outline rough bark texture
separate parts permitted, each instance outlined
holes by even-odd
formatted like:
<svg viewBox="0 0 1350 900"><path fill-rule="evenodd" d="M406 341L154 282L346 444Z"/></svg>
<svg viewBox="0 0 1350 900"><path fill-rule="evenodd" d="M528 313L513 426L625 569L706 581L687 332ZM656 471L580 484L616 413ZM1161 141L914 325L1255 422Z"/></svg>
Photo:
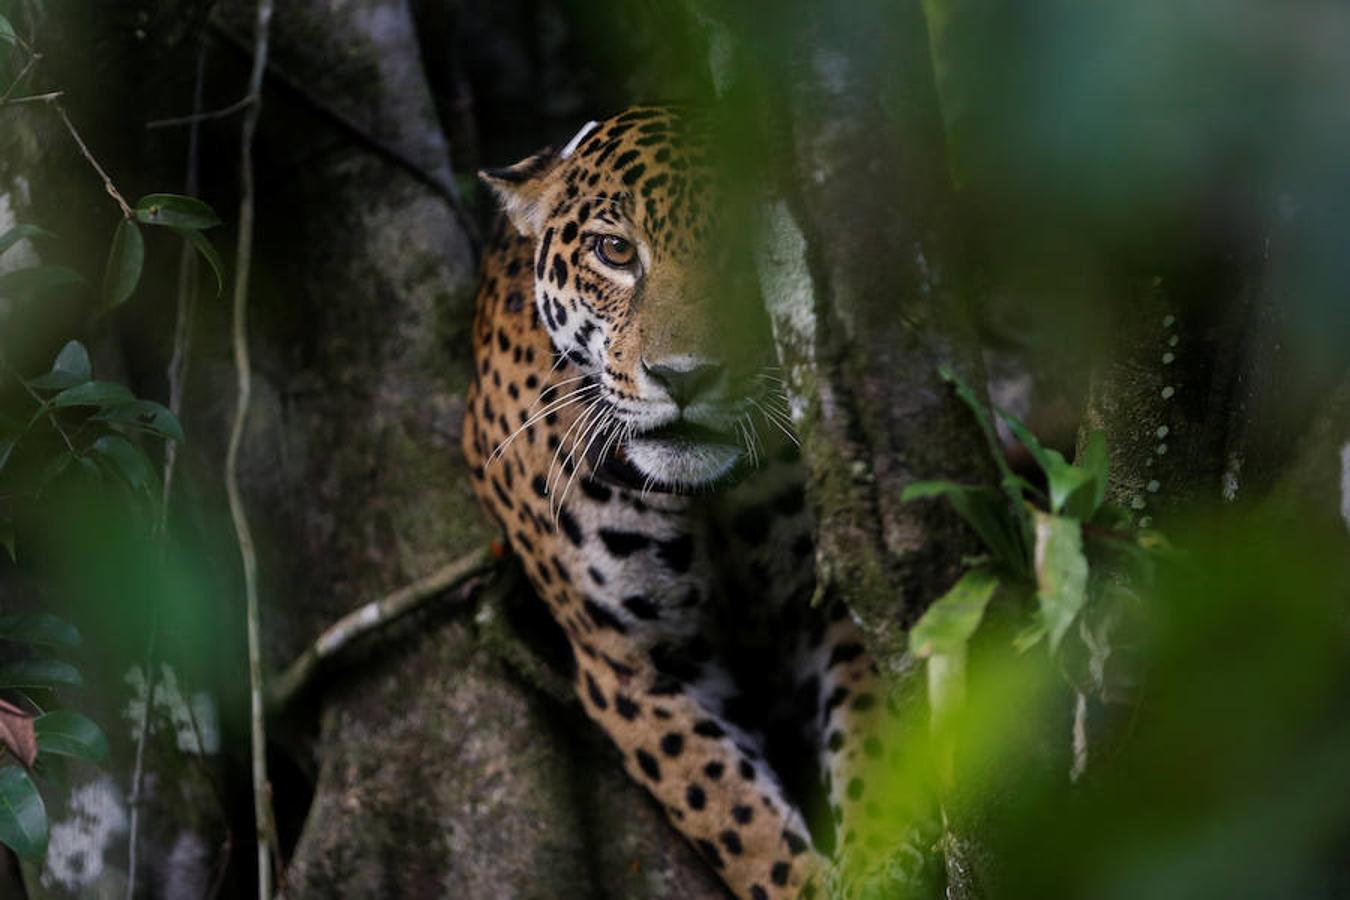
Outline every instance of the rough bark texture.
<svg viewBox="0 0 1350 900"><path fill-rule="evenodd" d="M940 502L901 504L904 487L923 478L975 483L989 481L993 467L973 419L938 373L945 366L977 386L984 378L961 284L955 280L960 250L952 232L954 212L923 16L917 2L894 6L868 5L819 17L795 8L778 23L782 68L759 73L779 121L770 124L780 155L779 198L770 204L761 269L784 363L796 399L812 475L811 496L818 519L820 593L844 598L863 624L880 665L897 679L897 696L912 704L923 694L910 685L918 671L907 651L906 629L959 575L962 555L976 550L969 535ZM760 59L750 59L757 25L707 3L722 32L712 34L712 63L723 92L744 88ZM954 896L974 896L985 876L967 820L975 811L971 798L951 797L948 804L949 876ZM883 863L859 888L866 895L883 896L903 888L889 882L895 867ZM728 42L742 58L726 63Z"/></svg>

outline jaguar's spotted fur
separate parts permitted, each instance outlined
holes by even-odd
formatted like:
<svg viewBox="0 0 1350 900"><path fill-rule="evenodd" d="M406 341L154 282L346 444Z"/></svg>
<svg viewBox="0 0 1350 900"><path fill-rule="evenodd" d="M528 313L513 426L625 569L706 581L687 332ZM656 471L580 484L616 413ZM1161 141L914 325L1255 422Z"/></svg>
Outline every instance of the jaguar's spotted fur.
<svg viewBox="0 0 1350 900"><path fill-rule="evenodd" d="M814 551L801 478L773 370L768 328L748 266L727 265L728 229L698 121L673 109L642 106L586 127L562 152L545 151L509 169L483 173L508 212L485 256L476 327L476 379L470 393L464 443L482 501L494 515L574 649L578 691L588 714L612 737L633 777L645 785L736 895L748 898L811 896L829 847L853 841L849 815L864 804L859 760L881 753L876 737L858 737L880 705L873 665L845 608L812 609ZM804 812L813 786L830 808Z"/></svg>

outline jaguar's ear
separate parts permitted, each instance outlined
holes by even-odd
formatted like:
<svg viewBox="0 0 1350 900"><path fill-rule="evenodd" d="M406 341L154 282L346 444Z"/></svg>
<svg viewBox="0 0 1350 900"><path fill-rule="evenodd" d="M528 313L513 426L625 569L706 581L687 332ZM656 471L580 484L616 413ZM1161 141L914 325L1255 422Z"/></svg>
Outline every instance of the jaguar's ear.
<svg viewBox="0 0 1350 900"><path fill-rule="evenodd" d="M549 176L561 159L552 148L547 148L514 165L502 168L480 170L478 174L481 180L489 186L498 197L506 214L517 229L526 237L537 237L541 231L556 187L549 182Z"/></svg>

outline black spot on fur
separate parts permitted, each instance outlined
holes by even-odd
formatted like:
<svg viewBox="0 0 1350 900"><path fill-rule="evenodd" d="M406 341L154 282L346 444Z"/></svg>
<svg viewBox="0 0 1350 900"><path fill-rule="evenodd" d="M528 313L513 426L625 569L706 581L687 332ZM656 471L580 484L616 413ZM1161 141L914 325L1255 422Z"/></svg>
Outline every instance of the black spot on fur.
<svg viewBox="0 0 1350 900"><path fill-rule="evenodd" d="M661 750L667 756L673 758L677 757L682 753L684 746L684 739L682 735L676 732L671 732L664 736L660 743Z"/></svg>
<svg viewBox="0 0 1350 900"><path fill-rule="evenodd" d="M584 539L583 532L573 516L566 508L560 508L558 515L558 523L563 532L574 545L578 547L582 546Z"/></svg>
<svg viewBox="0 0 1350 900"><path fill-rule="evenodd" d="M744 805L738 805L732 808L732 815L736 822L742 825L748 825L753 819L754 812L752 807Z"/></svg>
<svg viewBox="0 0 1350 900"><path fill-rule="evenodd" d="M597 603L593 598L586 596L583 601L584 608L588 616L597 627L613 630L621 634L627 634L627 627L614 613Z"/></svg>
<svg viewBox="0 0 1350 900"><path fill-rule="evenodd" d="M598 533L607 550L616 557L624 558L648 546L650 539L646 536L637 532L623 531L601 528Z"/></svg>
<svg viewBox="0 0 1350 900"><path fill-rule="evenodd" d="M582 492L589 498L600 503L608 502L612 496L612 490L607 486L592 479L587 478L581 480L580 485Z"/></svg>
<svg viewBox="0 0 1350 900"><path fill-rule="evenodd" d="M629 721L635 720L638 716L640 712L640 708L638 704L622 693L615 693L614 703L616 711L620 716Z"/></svg>
<svg viewBox="0 0 1350 900"><path fill-rule="evenodd" d="M807 850L809 845L805 839L796 833L790 830L784 830L782 836L788 847L792 855L799 855Z"/></svg>
<svg viewBox="0 0 1350 900"><path fill-rule="evenodd" d="M608 704L603 694L591 674L588 671L584 676L587 692L593 704L597 709L604 710L608 708Z"/></svg>
<svg viewBox="0 0 1350 900"><path fill-rule="evenodd" d="M634 185L642 176L646 170L646 164L638 163L625 172L622 179L625 185Z"/></svg>
<svg viewBox="0 0 1350 900"><path fill-rule="evenodd" d="M692 810L699 811L705 808L706 802L706 795L703 789L696 784L690 784L686 791L686 796L687 804Z"/></svg>
<svg viewBox="0 0 1350 900"><path fill-rule="evenodd" d="M649 753L641 748L636 751L635 757L641 771L650 779L654 781L661 781L661 773L659 765L656 759Z"/></svg>
<svg viewBox="0 0 1350 900"><path fill-rule="evenodd" d="M725 771L725 767L723 763L716 761L707 763L704 768L704 773L710 780L719 780Z"/></svg>
<svg viewBox="0 0 1350 900"><path fill-rule="evenodd" d="M694 546L691 535L684 534L665 542L658 543L657 552L658 556L676 573L683 573L688 571L692 561Z"/></svg>
<svg viewBox="0 0 1350 900"><path fill-rule="evenodd" d="M723 831L719 834L719 840L729 853L733 855L740 855L743 851L743 846L738 834L732 830L728 829Z"/></svg>
<svg viewBox="0 0 1350 900"><path fill-rule="evenodd" d="M718 723L710 719L703 719L696 723L693 728L694 733L700 736L715 739L725 736L725 731Z"/></svg>
<svg viewBox="0 0 1350 900"><path fill-rule="evenodd" d="M775 862L771 870L771 879L775 885L782 886L786 886L790 872L790 864L785 861Z"/></svg>
<svg viewBox="0 0 1350 900"><path fill-rule="evenodd" d="M844 643L835 646L830 655L827 667L832 667L839 664L853 661L864 653L864 647L859 643Z"/></svg>
<svg viewBox="0 0 1350 900"><path fill-rule="evenodd" d="M624 607L637 618L650 621L659 618L659 610L656 604L641 595L633 595L625 598L621 601Z"/></svg>
<svg viewBox="0 0 1350 900"><path fill-rule="evenodd" d="M554 229L550 227L545 232L538 251L537 250L536 279L543 279L545 274L545 268Z"/></svg>

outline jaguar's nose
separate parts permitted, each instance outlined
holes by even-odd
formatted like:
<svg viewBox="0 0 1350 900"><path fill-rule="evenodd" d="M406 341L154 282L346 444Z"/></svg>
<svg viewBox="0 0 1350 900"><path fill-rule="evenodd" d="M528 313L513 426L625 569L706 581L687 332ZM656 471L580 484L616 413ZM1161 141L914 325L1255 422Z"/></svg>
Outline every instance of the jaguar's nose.
<svg viewBox="0 0 1350 900"><path fill-rule="evenodd" d="M723 364L703 359L692 359L651 364L643 361L644 372L660 385L677 405L683 408L712 391L719 381L724 371Z"/></svg>

